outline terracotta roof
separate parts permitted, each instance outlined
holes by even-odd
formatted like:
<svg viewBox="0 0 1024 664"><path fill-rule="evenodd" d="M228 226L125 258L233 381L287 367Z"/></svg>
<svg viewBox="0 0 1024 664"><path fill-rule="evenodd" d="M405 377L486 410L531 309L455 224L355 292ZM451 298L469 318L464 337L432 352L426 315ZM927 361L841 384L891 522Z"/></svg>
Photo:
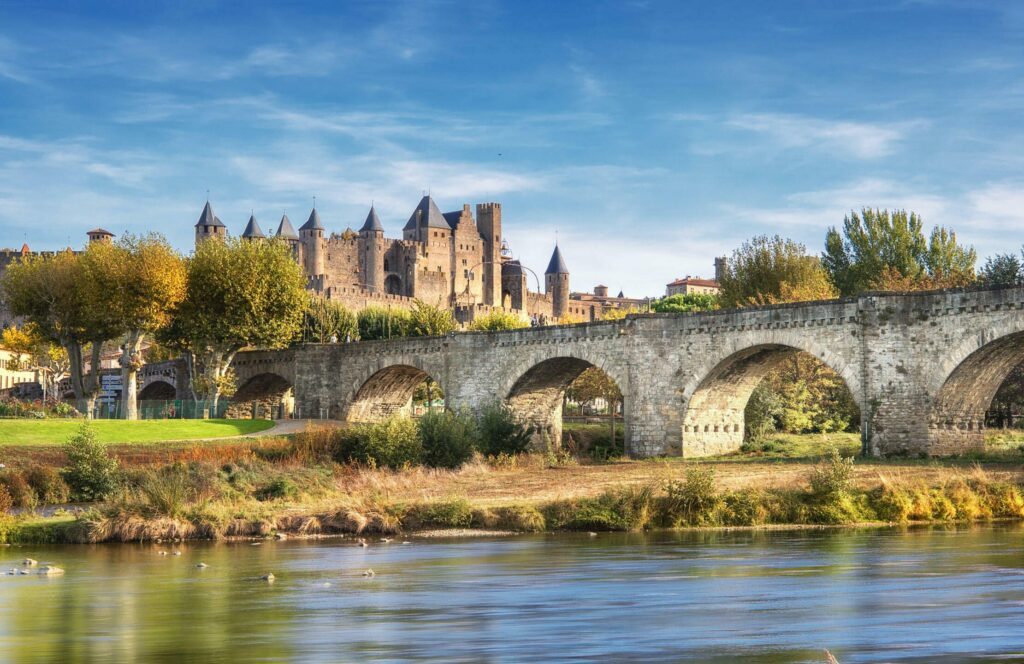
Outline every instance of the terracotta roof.
<svg viewBox="0 0 1024 664"><path fill-rule="evenodd" d="M87 235L92 235L96 234L109 236L112 237L115 235L111 232L99 227L94 229L87 232Z"/></svg>
<svg viewBox="0 0 1024 664"><path fill-rule="evenodd" d="M719 288L719 283L713 280L687 277L683 279L678 279L668 284L669 287L674 286L690 285L697 286Z"/></svg>

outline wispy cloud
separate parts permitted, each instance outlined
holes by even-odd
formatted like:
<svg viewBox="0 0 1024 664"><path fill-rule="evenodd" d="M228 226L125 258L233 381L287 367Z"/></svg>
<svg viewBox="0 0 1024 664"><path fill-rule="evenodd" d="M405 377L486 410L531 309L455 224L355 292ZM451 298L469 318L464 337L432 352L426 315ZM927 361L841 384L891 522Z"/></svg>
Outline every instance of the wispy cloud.
<svg viewBox="0 0 1024 664"><path fill-rule="evenodd" d="M891 154L906 137L909 131L922 123L916 122L886 123L870 123L840 120L831 120L791 114L749 113L734 116L726 122L726 126L764 136L774 144L784 149L812 149L825 152L840 158L874 159Z"/></svg>

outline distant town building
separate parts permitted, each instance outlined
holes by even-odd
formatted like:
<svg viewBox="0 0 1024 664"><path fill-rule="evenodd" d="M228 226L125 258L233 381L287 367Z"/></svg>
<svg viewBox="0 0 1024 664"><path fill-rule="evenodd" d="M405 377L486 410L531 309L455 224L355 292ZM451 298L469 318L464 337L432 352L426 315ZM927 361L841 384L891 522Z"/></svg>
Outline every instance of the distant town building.
<svg viewBox="0 0 1024 664"><path fill-rule="evenodd" d="M0 390L7 390L20 384L36 382L37 378L35 371L26 370L21 361L21 356L7 349L0 347Z"/></svg>
<svg viewBox="0 0 1024 664"><path fill-rule="evenodd" d="M670 296L680 294L684 295L691 294L718 294L720 289L718 281L688 276L687 277L674 280L666 285L666 296Z"/></svg>

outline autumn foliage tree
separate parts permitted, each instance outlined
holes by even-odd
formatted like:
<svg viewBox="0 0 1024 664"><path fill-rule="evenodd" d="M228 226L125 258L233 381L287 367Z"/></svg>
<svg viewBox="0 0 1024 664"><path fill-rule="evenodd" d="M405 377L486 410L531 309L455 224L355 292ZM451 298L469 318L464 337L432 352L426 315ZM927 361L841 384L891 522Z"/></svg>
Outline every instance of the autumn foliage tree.
<svg viewBox="0 0 1024 664"><path fill-rule="evenodd" d="M567 387L565 394L565 398L581 404L591 403L598 399L604 400L608 406L609 412L610 440L614 448L616 435L615 422L615 416L619 405L623 400L623 396L618 386L612 378L598 367L592 366L585 370Z"/></svg>
<svg viewBox="0 0 1024 664"><path fill-rule="evenodd" d="M788 302L830 299L835 297L836 293L817 257L808 255L803 244L776 235L772 237L764 236L755 237L734 251L720 278L720 304L724 307L740 307Z"/></svg>
<svg viewBox="0 0 1024 664"><path fill-rule="evenodd" d="M202 241L187 263L187 283L184 298L176 310L171 325L166 328L162 340L182 350L189 368L194 398L209 398L215 411L220 396L233 394L234 384L231 364L238 351L246 347L283 348L298 336L307 304L304 276L286 244L278 240L256 241L229 239Z"/></svg>

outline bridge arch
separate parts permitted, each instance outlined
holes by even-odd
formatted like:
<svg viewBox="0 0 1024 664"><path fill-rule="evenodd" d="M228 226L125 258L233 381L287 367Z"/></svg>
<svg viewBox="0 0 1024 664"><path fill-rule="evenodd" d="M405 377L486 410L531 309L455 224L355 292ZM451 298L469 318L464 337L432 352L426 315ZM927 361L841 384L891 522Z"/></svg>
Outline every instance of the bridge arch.
<svg viewBox="0 0 1024 664"><path fill-rule="evenodd" d="M145 385L138 393L138 401L157 400L174 400L177 396L177 391L175 385L165 380L153 380Z"/></svg>
<svg viewBox="0 0 1024 664"><path fill-rule="evenodd" d="M711 456L739 450L744 441L746 407L754 390L768 374L796 356L806 354L833 370L844 382L858 408L863 406L859 380L848 364L840 361L828 350L800 343L794 340L772 339L726 349L705 361L692 376L683 389L685 407L682 428L682 456L687 457Z"/></svg>
<svg viewBox="0 0 1024 664"><path fill-rule="evenodd" d="M533 443L536 449L558 448L561 444L562 434L562 408L566 389L589 368L596 368L602 371L615 383L622 395L622 404L625 429L625 450L631 452L631 403L626 372L615 364L603 363L588 353L579 352L536 354L528 361L517 366L527 365L527 370L512 371L500 386L498 392L520 420L534 427Z"/></svg>
<svg viewBox="0 0 1024 664"><path fill-rule="evenodd" d="M928 392L932 397L928 421L929 433L929 455L959 454L972 449L983 449L986 413L998 391L1014 368L1024 363L1024 332L1019 325L1006 324L997 328L984 330L963 341L940 362L927 387Z"/></svg>
<svg viewBox="0 0 1024 664"><path fill-rule="evenodd" d="M251 418L285 419L291 416L294 409L293 383L279 374L267 371L248 376L240 384L230 399L230 405L227 411L227 417L236 419Z"/></svg>
<svg viewBox="0 0 1024 664"><path fill-rule="evenodd" d="M395 415L411 415L413 397L417 387L428 379L439 385L443 394L447 394L444 383L435 374L416 361L391 364L376 370L360 379L349 403L346 420L354 423L379 421Z"/></svg>

